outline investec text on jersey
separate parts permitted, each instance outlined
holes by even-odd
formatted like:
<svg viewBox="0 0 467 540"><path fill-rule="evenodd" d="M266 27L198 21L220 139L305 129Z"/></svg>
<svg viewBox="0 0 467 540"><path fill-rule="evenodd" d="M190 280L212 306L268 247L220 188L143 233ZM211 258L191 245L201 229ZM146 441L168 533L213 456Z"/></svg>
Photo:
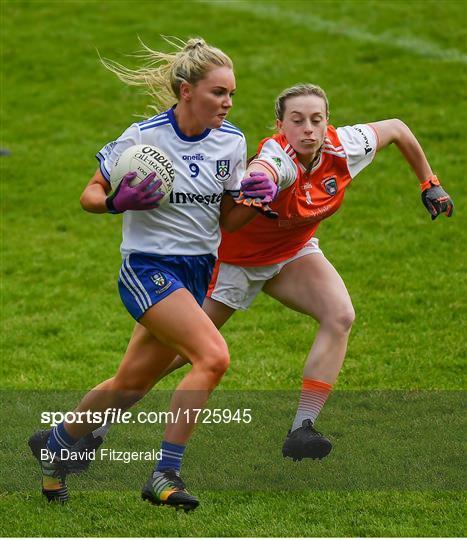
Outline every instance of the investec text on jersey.
<svg viewBox="0 0 467 540"><path fill-rule="evenodd" d="M182 204L193 203L195 202L202 203L206 205L215 204L219 204L223 196L223 192L218 193L214 193L210 195L204 195L193 193L173 192L173 190L170 194L169 203Z"/></svg>

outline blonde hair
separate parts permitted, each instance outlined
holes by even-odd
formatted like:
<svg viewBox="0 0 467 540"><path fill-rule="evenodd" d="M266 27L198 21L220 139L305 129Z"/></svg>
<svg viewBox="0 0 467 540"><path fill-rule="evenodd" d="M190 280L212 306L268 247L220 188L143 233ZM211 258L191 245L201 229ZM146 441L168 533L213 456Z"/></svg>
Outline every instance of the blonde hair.
<svg viewBox="0 0 467 540"><path fill-rule="evenodd" d="M113 61L100 58L103 65L115 74L120 80L129 85L145 87L147 95L151 96L154 104L148 106L158 112L171 107L180 97L180 87L183 81L194 85L205 77L206 73L214 66L223 66L233 69L232 60L221 50L209 45L201 38L192 38L185 42L178 38L170 38L162 36L164 40L174 47L177 51L170 53L165 53L153 50L148 47L140 40L143 50L133 56L144 59L145 63L142 67L133 70Z"/></svg>
<svg viewBox="0 0 467 540"><path fill-rule="evenodd" d="M284 117L286 104L287 99L294 97L303 96L314 95L323 99L326 107L326 118L329 118L329 103L325 91L320 87L316 85L307 83L300 83L283 91L276 99L275 106L275 114L277 119L282 121Z"/></svg>

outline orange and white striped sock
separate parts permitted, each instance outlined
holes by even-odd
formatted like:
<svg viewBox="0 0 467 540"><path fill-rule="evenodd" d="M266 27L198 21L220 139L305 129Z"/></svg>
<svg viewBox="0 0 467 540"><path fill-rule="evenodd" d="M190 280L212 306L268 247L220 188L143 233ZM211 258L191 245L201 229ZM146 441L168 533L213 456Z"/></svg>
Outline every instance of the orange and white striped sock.
<svg viewBox="0 0 467 540"><path fill-rule="evenodd" d="M307 378L303 378L301 394L297 412L292 427L292 431L302 426L302 420L309 419L314 423L322 408L332 389L332 385L325 382Z"/></svg>

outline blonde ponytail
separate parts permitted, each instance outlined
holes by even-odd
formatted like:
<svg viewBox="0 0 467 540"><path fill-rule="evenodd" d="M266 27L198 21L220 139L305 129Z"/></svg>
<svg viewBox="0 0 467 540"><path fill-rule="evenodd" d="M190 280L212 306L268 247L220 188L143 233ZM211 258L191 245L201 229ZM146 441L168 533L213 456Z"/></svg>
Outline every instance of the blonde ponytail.
<svg viewBox="0 0 467 540"><path fill-rule="evenodd" d="M201 38L192 38L185 42L178 38L161 36L177 50L171 53L165 53L153 50L148 47L140 40L143 50L135 55L145 62L143 66L134 70L113 61L105 59L101 59L102 64L108 69L117 75L120 80L131 86L138 86L146 88L146 92L152 99L154 103L148 106L158 112L167 109L175 103L180 97L180 86L183 81L194 84L202 79L213 66L224 66L234 69L231 59L219 49L209 45Z"/></svg>

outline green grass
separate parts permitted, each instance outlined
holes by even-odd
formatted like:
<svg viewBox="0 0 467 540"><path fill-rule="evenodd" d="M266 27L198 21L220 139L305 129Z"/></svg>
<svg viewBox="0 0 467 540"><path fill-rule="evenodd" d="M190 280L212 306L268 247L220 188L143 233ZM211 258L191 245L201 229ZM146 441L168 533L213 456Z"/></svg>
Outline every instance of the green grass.
<svg viewBox="0 0 467 540"><path fill-rule="evenodd" d="M460 1L180 2L39 2L1 1L2 102L1 146L11 149L11 157L0 157L2 213L2 339L1 388L18 392L17 405L21 409L23 390L84 390L115 373L133 324L118 298L116 280L119 267L120 217L91 215L79 210L79 194L97 166L93 155L105 143L119 135L136 114L145 114L146 97L122 85L99 64L97 53L124 63L134 62L124 54L138 50L138 35L152 48L166 48L159 35L201 36L228 52L235 62L238 90L230 119L244 130L252 154L258 141L271 131L274 97L284 88L302 80L318 83L327 90L334 126L399 117L417 134L435 171L456 202L455 216L432 223L420 202L418 183L395 148L384 150L349 189L341 211L318 228L321 247L345 280L357 313L346 360L336 388L340 390L465 390L466 284L465 274L466 62L466 6ZM2 534L23 536L463 536L462 492L458 490L313 490L313 476L320 472L309 465L310 489L305 491L195 491L202 497L202 507L191 516L141 504L138 491L75 491L68 508L46 506L37 492L20 492L4 486L0 495ZM236 315L224 329L233 362L220 387L231 390L298 390L302 367L317 327L310 319L283 308L266 296L259 296L250 311ZM172 374L160 387L173 388L181 374ZM8 460L7 445L0 445L2 469ZM323 414L320 427L325 431L333 422ZM33 461L25 459L25 467L37 474Z"/></svg>
<svg viewBox="0 0 467 540"><path fill-rule="evenodd" d="M288 536L292 537L333 536L380 536L385 535L409 537L419 536L422 528L424 536L462 536L462 497L455 493L429 492L369 492L349 493L308 491L295 493L200 493L204 504L193 514L187 514L167 508L157 508L141 502L137 492L78 493L65 508L50 506L37 495L18 496L14 495L0 499L1 508L16 525L4 528L4 535L30 536L35 531L42 536L113 536L127 534L137 534L145 537L230 536Z"/></svg>

